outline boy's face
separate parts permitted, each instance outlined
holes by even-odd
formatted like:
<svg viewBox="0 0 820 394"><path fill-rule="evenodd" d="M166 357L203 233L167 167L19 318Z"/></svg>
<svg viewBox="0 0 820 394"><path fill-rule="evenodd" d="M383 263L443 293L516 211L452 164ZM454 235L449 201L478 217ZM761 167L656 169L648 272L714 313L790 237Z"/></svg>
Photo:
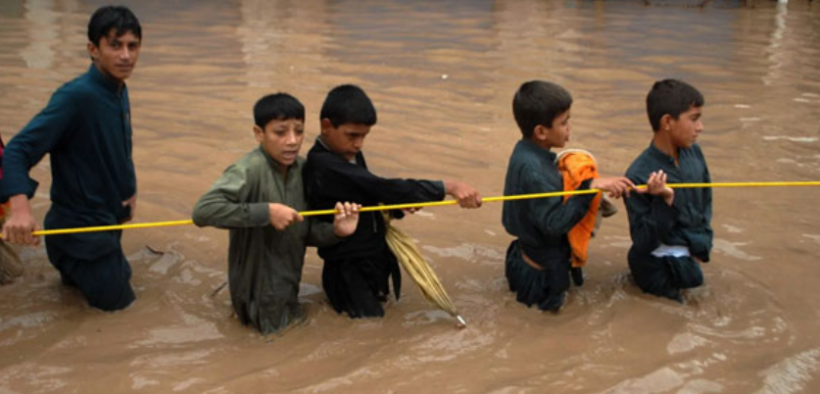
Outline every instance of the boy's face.
<svg viewBox="0 0 820 394"><path fill-rule="evenodd" d="M266 124L264 130L254 125L254 132L256 140L261 144L264 151L280 164L280 170L285 170L296 161L304 136L304 120L292 119L276 119L271 121Z"/></svg>
<svg viewBox="0 0 820 394"><path fill-rule="evenodd" d="M534 132L534 136L537 142L542 146L548 149L553 147L557 148L561 148L565 147L570 138L572 126L570 120L570 109L558 115L553 121L552 127L548 128L542 125L536 126L536 130Z"/></svg>
<svg viewBox="0 0 820 394"><path fill-rule="evenodd" d="M702 107L690 107L690 109L682 114L676 119L669 116L668 122L664 125L674 145L679 148L689 148L695 143L698 136L703 130L702 111Z"/></svg>
<svg viewBox="0 0 820 394"><path fill-rule="evenodd" d="M360 124L347 123L334 127L329 119L322 119L322 139L329 149L335 153L342 155L347 160L353 160L358 152L362 149L365 137L370 133L371 126Z"/></svg>
<svg viewBox="0 0 820 394"><path fill-rule="evenodd" d="M132 73L138 59L141 44L140 40L130 31L118 37L115 30L111 29L108 34L100 39L98 47L89 41L87 48L94 62L102 73L115 80L121 82L128 78Z"/></svg>

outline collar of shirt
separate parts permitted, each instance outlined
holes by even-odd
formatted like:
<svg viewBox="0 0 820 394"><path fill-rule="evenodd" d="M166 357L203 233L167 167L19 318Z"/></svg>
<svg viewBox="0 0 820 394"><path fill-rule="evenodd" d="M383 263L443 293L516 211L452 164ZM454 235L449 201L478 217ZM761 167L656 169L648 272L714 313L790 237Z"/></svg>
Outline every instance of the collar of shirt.
<svg viewBox="0 0 820 394"><path fill-rule="evenodd" d="M263 148L260 143L260 145L258 148L268 162L269 165L275 169L277 174L279 174L279 163L270 156ZM288 168L288 178L292 178L290 176L292 173L300 168L300 160L298 157Z"/></svg>
<svg viewBox="0 0 820 394"><path fill-rule="evenodd" d="M92 81L93 81L100 86L114 94L119 95L122 88L125 88L125 83L116 81L100 72L96 66L92 63L89 69L88 73Z"/></svg>
<svg viewBox="0 0 820 394"><path fill-rule="evenodd" d="M668 163L674 166L675 162L675 159L659 149L651 141L648 151L649 155L656 160L662 163Z"/></svg>
<svg viewBox="0 0 820 394"><path fill-rule="evenodd" d="M320 134L320 136L316 138L317 143L328 152L333 153L331 150L323 140L322 136ZM354 164L358 164L358 163L355 157L352 159L346 159L349 163ZM358 156L360 153L356 155Z"/></svg>
<svg viewBox="0 0 820 394"><path fill-rule="evenodd" d="M325 149L325 150L330 151L330 149L327 145L323 140L322 135L319 135L316 139L316 141L319 145Z"/></svg>
<svg viewBox="0 0 820 394"><path fill-rule="evenodd" d="M526 152L539 156L543 156L543 157L551 162L554 162L557 156L555 153L538 145L534 142L528 139L524 138L517 143L517 147L518 147Z"/></svg>

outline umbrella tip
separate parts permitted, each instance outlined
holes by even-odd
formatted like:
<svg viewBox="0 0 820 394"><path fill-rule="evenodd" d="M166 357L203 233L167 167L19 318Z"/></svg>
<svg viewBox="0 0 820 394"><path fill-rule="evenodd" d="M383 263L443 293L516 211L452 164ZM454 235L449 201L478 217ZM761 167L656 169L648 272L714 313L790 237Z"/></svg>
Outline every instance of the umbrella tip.
<svg viewBox="0 0 820 394"><path fill-rule="evenodd" d="M458 329L462 329L466 328L466 322L462 316L461 315L457 315L455 316L457 323L456 321L456 326Z"/></svg>

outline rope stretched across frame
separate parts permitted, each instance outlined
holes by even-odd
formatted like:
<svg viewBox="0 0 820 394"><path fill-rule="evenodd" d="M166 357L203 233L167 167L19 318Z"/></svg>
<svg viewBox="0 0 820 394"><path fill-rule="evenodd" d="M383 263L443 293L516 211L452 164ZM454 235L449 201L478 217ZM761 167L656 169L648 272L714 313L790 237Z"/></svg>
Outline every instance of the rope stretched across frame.
<svg viewBox="0 0 820 394"><path fill-rule="evenodd" d="M191 219L184 220L138 223L61 229L41 230L33 232L33 236L45 236L93 232L152 228L189 225L194 223ZM820 181L798 181L794 182L745 182L689 183L666 184L671 188L675 189L690 188L729 188L752 187L795 187L820 186ZM497 202L578 195L601 193L600 189L588 189L588 190L541 193L501 196L481 198L483 203ZM453 200L424 202L363 207L358 212L369 212L400 209L457 205L459 201ZM299 212L304 217L336 214L336 209L328 209ZM646 185L638 185L639 189L646 188Z"/></svg>

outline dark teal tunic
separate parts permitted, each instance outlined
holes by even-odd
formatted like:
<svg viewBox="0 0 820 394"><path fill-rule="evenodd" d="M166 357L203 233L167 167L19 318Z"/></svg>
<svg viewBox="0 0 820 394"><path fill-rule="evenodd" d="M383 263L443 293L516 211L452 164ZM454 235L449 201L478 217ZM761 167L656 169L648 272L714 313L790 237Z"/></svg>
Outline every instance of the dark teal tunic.
<svg viewBox="0 0 820 394"><path fill-rule="evenodd" d="M659 197L646 194L632 193L626 202L633 244L628 255L629 266L637 284L645 292L681 301L680 289L696 287L704 283L700 264L689 257L656 256L651 253L662 245L687 247L691 255L705 262L709 262L713 241L713 232L711 227L712 207L712 188L675 189L674 205L669 206ZM651 145L633 162L625 175L637 185L646 184L651 172L661 170L668 174L667 183L710 183L711 179L701 148L696 144L690 148L680 149L678 163L671 157Z"/></svg>
<svg viewBox="0 0 820 394"><path fill-rule="evenodd" d="M586 215L594 195L571 196L565 204L562 197L506 201L503 206L502 221L507 232L517 238L508 249L505 270L511 291L517 292L517 300L530 306L536 304L543 310L557 310L563 303L565 291L569 288L569 279L571 248L566 234ZM522 139L516 145L510 159L505 180L504 195L511 195L564 191L563 178L555 163L556 154L545 149L526 139ZM545 269L539 271L525 263L521 256L522 252ZM577 190L588 190L591 180L585 180Z"/></svg>
<svg viewBox="0 0 820 394"><path fill-rule="evenodd" d="M24 194L32 197L38 184L29 177L29 170L49 152L51 161L52 181L51 194L52 206L45 219L45 229L117 224L130 216L129 210L121 204L136 193L136 180L132 154L132 131L127 87L105 76L93 64L86 73L60 87L52 96L47 106L19 133L9 143L3 157L3 176L0 197L3 201L13 195ZM131 270L122 253L120 242L121 232L94 233L50 236L45 241L50 261L61 273L64 282L78 287L86 296L91 305L106 310L124 308L135 299L129 283Z"/></svg>

